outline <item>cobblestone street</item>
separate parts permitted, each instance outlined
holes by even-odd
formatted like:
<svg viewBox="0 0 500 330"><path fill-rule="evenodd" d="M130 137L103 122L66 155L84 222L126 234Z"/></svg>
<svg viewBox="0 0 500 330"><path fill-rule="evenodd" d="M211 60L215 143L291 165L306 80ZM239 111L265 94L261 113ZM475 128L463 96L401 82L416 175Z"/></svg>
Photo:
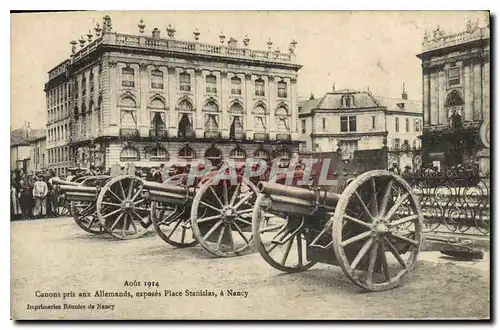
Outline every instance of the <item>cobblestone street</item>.
<svg viewBox="0 0 500 330"><path fill-rule="evenodd" d="M489 314L489 271L478 267L464 267L448 262L434 262L422 257L408 283L391 291L366 293L349 281L338 267L319 265L303 273L286 275L269 266L257 252L240 257L225 259L214 258L199 247L180 249L167 245L152 232L144 238L126 241L115 240L106 235L94 236L79 229L71 218L41 220L12 222L11 227L11 291L12 307L11 316L15 319L306 319L413 318L487 318ZM95 297L102 290L109 292L131 292L131 297ZM41 304L45 306L60 305L60 309L34 309ZM123 286L127 282L139 281L140 286ZM187 296L187 290L193 294L201 293L205 296ZM90 293L90 297L78 297L81 292ZM183 296L173 296L179 290ZM151 282L152 287L148 288L145 282ZM36 297L41 295L53 297Z"/></svg>

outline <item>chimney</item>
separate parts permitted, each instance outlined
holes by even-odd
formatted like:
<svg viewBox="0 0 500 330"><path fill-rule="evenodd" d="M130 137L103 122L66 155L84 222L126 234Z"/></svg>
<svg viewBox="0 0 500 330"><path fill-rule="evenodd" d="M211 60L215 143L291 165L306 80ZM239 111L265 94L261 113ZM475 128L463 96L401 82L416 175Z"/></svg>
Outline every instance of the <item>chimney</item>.
<svg viewBox="0 0 500 330"><path fill-rule="evenodd" d="M231 37L228 42L228 48L237 48L237 40L232 37Z"/></svg>
<svg viewBox="0 0 500 330"><path fill-rule="evenodd" d="M310 98L308 99L313 100L314 99L314 95L311 91Z"/></svg>
<svg viewBox="0 0 500 330"><path fill-rule="evenodd" d="M334 93L336 88L335 85L335 81L332 86L332 90Z"/></svg>
<svg viewBox="0 0 500 330"><path fill-rule="evenodd" d="M408 95L405 90L405 84L403 81L403 85L402 98L404 100L408 100Z"/></svg>

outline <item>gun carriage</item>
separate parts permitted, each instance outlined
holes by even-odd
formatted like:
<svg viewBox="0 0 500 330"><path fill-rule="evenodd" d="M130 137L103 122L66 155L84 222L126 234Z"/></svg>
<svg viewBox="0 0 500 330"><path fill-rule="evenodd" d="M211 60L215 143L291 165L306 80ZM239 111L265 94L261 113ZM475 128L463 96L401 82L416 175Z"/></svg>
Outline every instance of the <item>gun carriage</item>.
<svg viewBox="0 0 500 330"><path fill-rule="evenodd" d="M112 171L112 175L85 176L79 182L56 179L52 180L57 191L63 194L64 198L70 205L70 213L79 227L90 233L97 234L108 233L114 237L121 239L129 239L141 237L146 233L151 224L149 217L150 207L148 201L138 198L142 189L142 179L134 175L121 175L120 169Z"/></svg>
<svg viewBox="0 0 500 330"><path fill-rule="evenodd" d="M154 182L144 182L143 189L143 197L151 201L151 217L155 231L165 242L177 247L190 247L199 243L207 252L219 257L229 257L241 255L252 247L251 218L253 206L258 194L256 184L264 176L252 178L248 175L244 175L245 167L241 164L236 164L235 168L222 173L225 168L221 166L212 168L203 175L194 177L189 175L190 171L190 166L182 167L169 178L165 183L161 184ZM231 172L235 172L230 180L222 174L230 176ZM204 169L198 167L197 172Z"/></svg>
<svg viewBox="0 0 500 330"><path fill-rule="evenodd" d="M356 151L349 162L343 161L340 152L300 155L304 162L309 158L318 158L318 162L314 163L310 175L304 170L296 171L288 181L258 183L259 195L255 202L252 216L253 236L256 246L263 259L273 267L284 272L292 273L307 270L318 262L339 266L348 278L357 285L371 291L381 291L396 287L408 278L416 262L422 241L423 216L416 198L407 182L397 174L386 170L387 160L385 149ZM312 179L305 185L300 185L307 177Z"/></svg>

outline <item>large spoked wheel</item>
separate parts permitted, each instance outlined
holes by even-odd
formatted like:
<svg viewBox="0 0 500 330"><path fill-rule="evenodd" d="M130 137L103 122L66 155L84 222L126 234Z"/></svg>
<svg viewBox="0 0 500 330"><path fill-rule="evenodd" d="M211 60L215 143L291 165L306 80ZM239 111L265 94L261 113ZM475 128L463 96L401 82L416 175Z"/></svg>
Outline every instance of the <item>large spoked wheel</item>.
<svg viewBox="0 0 500 330"><path fill-rule="evenodd" d="M97 215L101 224L113 237L121 239L134 239L142 236L148 231L148 227L152 224L149 216L150 208L141 196L143 182L140 178L130 175L115 177L108 181L99 194L97 201Z"/></svg>
<svg viewBox="0 0 500 330"><path fill-rule="evenodd" d="M400 285L409 277L417 261L418 254L422 243L422 236L423 216L416 197L407 182L397 175L391 172L381 170L367 172L359 176L346 187L335 209L332 226L333 231L332 236L335 255L340 266L349 279L359 286L371 291L381 291L391 289Z"/></svg>
<svg viewBox="0 0 500 330"><path fill-rule="evenodd" d="M314 266L316 262L308 260L304 225L302 217L292 217L276 212L270 213L266 211L266 206L269 201L263 194L260 194L255 203L252 216L252 222L254 242L257 249L265 261L275 268L283 272L292 273L304 271Z"/></svg>
<svg viewBox="0 0 500 330"><path fill-rule="evenodd" d="M252 206L258 194L256 186L246 178L238 176L236 185L231 185L230 180L221 180L215 186L213 177L204 182L195 196L191 210L191 221L193 233L202 247L213 255L221 257L231 257L243 254L247 250L251 247L252 236L251 229L251 214L253 210Z"/></svg>
<svg viewBox="0 0 500 330"><path fill-rule="evenodd" d="M106 231L101 225L97 217L96 210L96 206L94 202L84 201L71 201L70 204L70 212L77 225L82 229L87 232L98 235L105 233Z"/></svg>
<svg viewBox="0 0 500 330"><path fill-rule="evenodd" d="M187 203L184 205L168 205L157 202L152 202L151 207L151 218L153 222L153 227L158 236L167 243L177 247L190 247L194 246L198 243L193 234L190 218L190 209L191 203ZM184 178L187 177L187 174L180 174L167 179L164 184L180 184L180 182L184 182Z"/></svg>

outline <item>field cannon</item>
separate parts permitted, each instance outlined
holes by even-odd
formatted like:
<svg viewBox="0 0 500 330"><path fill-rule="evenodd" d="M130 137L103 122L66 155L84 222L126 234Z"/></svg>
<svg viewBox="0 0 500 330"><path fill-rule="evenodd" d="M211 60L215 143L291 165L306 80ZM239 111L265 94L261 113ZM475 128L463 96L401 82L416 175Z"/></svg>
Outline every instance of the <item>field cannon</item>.
<svg viewBox="0 0 500 330"><path fill-rule="evenodd" d="M199 243L207 252L219 257L229 257L241 255L252 247L251 214L257 195L256 183L242 175L243 167L239 166L236 171L233 183L226 179L219 180L216 176L221 167L213 167L204 174L190 180L189 167L171 177L162 184L154 182L144 182L142 196L147 200L151 201L151 217L155 231L162 240L176 247L190 247ZM258 181L257 177L254 181Z"/></svg>
<svg viewBox="0 0 500 330"><path fill-rule="evenodd" d="M353 158L348 162L343 161L339 152L303 155L304 159L318 157L310 172L296 171L288 182L261 182L257 185L259 193L252 214L252 228L255 245L264 260L276 269L291 273L307 270L318 262L339 266L348 278L360 287L372 291L388 290L402 284L409 276L416 262L422 241L423 216L417 199L408 183L399 175L386 170L385 150L364 150L355 152Z"/></svg>
<svg viewBox="0 0 500 330"><path fill-rule="evenodd" d="M151 225L151 221L149 217L150 207L147 201L139 198L142 187L143 180L135 175L120 175L115 171L115 176L106 175L88 176L82 178L76 182L56 179L53 183L56 189L70 205L70 212L79 227L90 233L97 234L107 233L118 239L131 239L143 236Z"/></svg>

